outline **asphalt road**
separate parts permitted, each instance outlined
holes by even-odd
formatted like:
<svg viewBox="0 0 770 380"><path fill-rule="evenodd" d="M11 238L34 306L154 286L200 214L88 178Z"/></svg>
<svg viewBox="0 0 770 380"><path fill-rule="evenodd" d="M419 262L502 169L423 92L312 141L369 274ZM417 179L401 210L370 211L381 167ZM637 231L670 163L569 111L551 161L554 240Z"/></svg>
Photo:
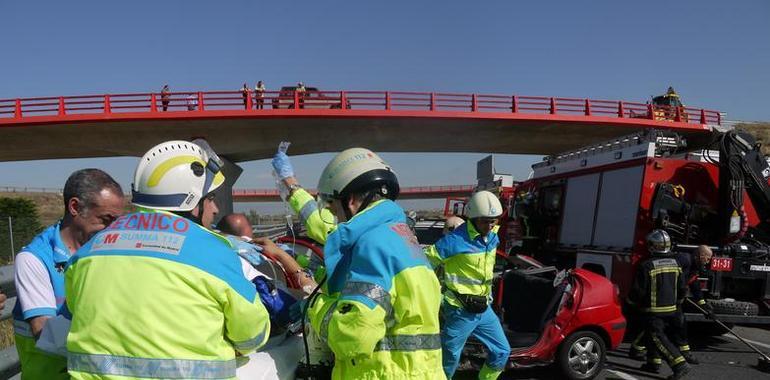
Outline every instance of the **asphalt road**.
<svg viewBox="0 0 770 380"><path fill-rule="evenodd" d="M770 373L763 373L756 368L759 355L730 335L726 334L721 336L709 337L696 331L690 331L690 344L693 354L702 363L695 366L686 379L714 379L747 380L759 379L770 380ZM648 379L663 380L672 373L664 363L660 374L654 375L638 370L642 363L628 358L629 343L624 343L616 350L608 353L605 370L596 378L606 380L621 380ZM736 327L734 330L745 339L750 340L757 348L770 355L770 329L742 327ZM561 379L560 373L554 369L549 367L540 368L513 370L506 373L503 379ZM473 374L467 372L454 378L467 379L476 378Z"/></svg>
<svg viewBox="0 0 770 380"><path fill-rule="evenodd" d="M735 380L770 379L770 373L763 373L756 368L759 355L746 346L730 334L713 337L698 334L696 330L690 336L690 346L695 357L700 361L700 365L692 365L693 369L686 378L691 379L731 379ZM638 369L642 362L632 360L627 357L629 343L624 343L618 350L608 353L606 368L597 379L664 379L672 373L665 364L660 374L652 375ZM766 353L770 353L770 330L744 327L737 327L733 330L743 338L751 341L757 348Z"/></svg>

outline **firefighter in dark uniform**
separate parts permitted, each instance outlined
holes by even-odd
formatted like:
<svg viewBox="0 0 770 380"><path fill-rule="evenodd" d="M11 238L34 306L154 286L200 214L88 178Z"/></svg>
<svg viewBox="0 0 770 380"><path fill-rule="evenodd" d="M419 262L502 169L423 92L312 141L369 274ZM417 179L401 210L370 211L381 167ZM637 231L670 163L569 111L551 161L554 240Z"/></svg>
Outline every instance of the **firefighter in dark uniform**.
<svg viewBox="0 0 770 380"><path fill-rule="evenodd" d="M647 350L647 363L642 366L643 370L657 373L660 367L661 355L674 372L668 379L681 379L690 371L690 367L681 353L670 337L675 335L674 329L679 325L679 315L680 307L686 293L686 282L679 264L671 252L671 240L669 234L662 230L653 230L647 237L646 241L651 257L641 262L637 267L629 297L629 301L637 310L641 318L644 328Z"/></svg>
<svg viewBox="0 0 770 380"><path fill-rule="evenodd" d="M713 310L710 304L705 301L698 279L701 273L710 262L714 254L708 246L701 245L693 252L679 252L674 256L681 269L686 283L689 290L690 298L709 314L709 318L713 315ZM688 338L686 322L683 311L678 309L678 320L677 325L673 326L673 341L677 344L680 351L688 363L693 364L699 364L698 360L692 356L688 342Z"/></svg>
<svg viewBox="0 0 770 380"><path fill-rule="evenodd" d="M705 301L698 279L700 275L708 266L713 256L713 252L708 246L699 245L694 252L679 252L674 256L681 269L689 290L690 298L709 314L710 318L713 314L713 310L711 305ZM673 340L688 363L693 364L699 364L699 362L690 352L686 321L682 310L678 310L678 320L677 325L672 326ZM629 354L630 358L643 359L646 354L644 331L641 331L633 341Z"/></svg>

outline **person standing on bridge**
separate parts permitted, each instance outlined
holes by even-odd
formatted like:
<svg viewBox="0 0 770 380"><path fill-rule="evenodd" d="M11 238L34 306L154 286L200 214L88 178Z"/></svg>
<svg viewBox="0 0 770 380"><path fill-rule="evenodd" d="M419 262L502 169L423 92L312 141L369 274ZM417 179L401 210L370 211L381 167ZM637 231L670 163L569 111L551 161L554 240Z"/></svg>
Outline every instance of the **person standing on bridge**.
<svg viewBox="0 0 770 380"><path fill-rule="evenodd" d="M194 94L191 93L187 96L186 101L188 111L195 111L197 107L198 103L197 98Z"/></svg>
<svg viewBox="0 0 770 380"><path fill-rule="evenodd" d="M266 90L264 83L260 79L255 86L255 99L256 109L263 109L264 107L264 94Z"/></svg>
<svg viewBox="0 0 770 380"><path fill-rule="evenodd" d="M336 357L332 379L442 379L439 327L440 286L413 233L409 230L403 209L394 202L399 192L398 181L390 166L368 149L352 148L339 153L323 170L318 186L320 204L332 210L340 222L336 230L328 235L324 249L324 260L328 275L323 293L311 301L308 315L312 328L328 345Z"/></svg>
<svg viewBox="0 0 770 380"><path fill-rule="evenodd" d="M162 89L161 92L161 96L162 108L165 113L168 109L169 104L170 100L170 90L168 84L165 84Z"/></svg>
<svg viewBox="0 0 770 380"><path fill-rule="evenodd" d="M248 110L249 108L250 90L247 84L245 82L240 90L242 93L244 108Z"/></svg>
<svg viewBox="0 0 770 380"><path fill-rule="evenodd" d="M106 229L95 236L72 257L65 273L68 306L73 316L67 344L69 373L75 379L235 378L236 372L236 352L246 354L262 346L270 335L269 316L252 283L245 277L241 263L228 240L208 229L218 211L212 193L226 180L221 172L222 161L211 150L187 141L168 141L153 147L142 157L136 170L132 187L132 202L140 211L119 218Z"/></svg>
<svg viewBox="0 0 770 380"><path fill-rule="evenodd" d="M448 379L453 376L457 368L463 348L468 338L473 335L486 346L488 353L486 362L479 373L478 378L485 380L497 379L504 369L508 361L510 353L510 346L499 319L490 306L492 282L497 247L499 243L497 220L502 214L502 206L497 196L487 191L478 191L471 196L467 206L468 221L440 239L432 246L426 247L425 251L435 268L442 264L444 268L444 281L446 288L442 309L443 321L441 334L443 351L442 356L444 372Z"/></svg>
<svg viewBox="0 0 770 380"><path fill-rule="evenodd" d="M63 192L65 210L62 220L47 228L22 249L16 257L14 269L18 300L13 311L15 339L21 365L22 380L68 379L66 358L47 354L37 349L34 344L48 320L58 315L65 314L65 290L63 270L70 256L95 234L105 228L123 212L124 196L120 185L106 173L98 169L83 169L72 173L66 181Z"/></svg>

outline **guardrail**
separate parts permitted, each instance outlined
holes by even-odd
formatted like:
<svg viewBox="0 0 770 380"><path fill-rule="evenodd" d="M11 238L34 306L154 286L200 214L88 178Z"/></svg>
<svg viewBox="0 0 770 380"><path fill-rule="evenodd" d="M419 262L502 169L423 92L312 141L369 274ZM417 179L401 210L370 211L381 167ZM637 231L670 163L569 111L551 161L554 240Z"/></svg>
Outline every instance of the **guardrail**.
<svg viewBox="0 0 770 380"><path fill-rule="evenodd" d="M265 91L259 98L253 90L245 91L190 91L165 93L133 93L2 99L0 103L0 122L5 119L19 121L40 116L57 116L98 114L103 115L135 113L198 112L229 110L247 110L251 112L263 112L267 109L325 109L449 111L515 113L599 116L621 118L637 118L655 120L667 119L679 122L702 124L721 124L721 112L701 108L656 106L648 103L580 98L504 95L389 91Z"/></svg>
<svg viewBox="0 0 770 380"><path fill-rule="evenodd" d="M472 185L440 185L438 186L423 186L401 187L399 193L402 194L417 194L428 193L451 192L472 192L476 186ZM278 197L279 193L277 189L233 189L231 194L235 197ZM306 189L310 194L316 196L317 190L315 189Z"/></svg>
<svg viewBox="0 0 770 380"><path fill-rule="evenodd" d="M287 225L285 223L273 225L252 226L254 233L255 237L267 237L273 240L277 238L285 235L287 231Z"/></svg>
<svg viewBox="0 0 770 380"><path fill-rule="evenodd" d="M35 187L24 187L4 186L0 186L0 192L8 192L12 193L23 192L46 193L63 193L63 188L57 188Z"/></svg>

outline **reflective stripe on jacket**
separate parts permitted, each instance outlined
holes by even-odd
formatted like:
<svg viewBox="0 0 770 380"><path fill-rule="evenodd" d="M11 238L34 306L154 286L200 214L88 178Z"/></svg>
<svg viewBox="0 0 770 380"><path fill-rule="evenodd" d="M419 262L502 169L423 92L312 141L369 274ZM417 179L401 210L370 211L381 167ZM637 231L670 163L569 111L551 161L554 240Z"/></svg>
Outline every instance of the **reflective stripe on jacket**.
<svg viewBox="0 0 770 380"><path fill-rule="evenodd" d="M439 328L440 286L414 235L406 224L403 210L392 201L386 200L377 202L338 227L328 238L324 251L326 267L330 276L326 284L326 291L313 302L309 314L312 327L326 341L335 355L333 379L443 379Z"/></svg>
<svg viewBox="0 0 770 380"><path fill-rule="evenodd" d="M672 257L653 257L642 262L637 267L633 284L629 296L630 303L636 306L640 311L651 314L665 315L676 312L686 293L686 281L676 260Z"/></svg>
<svg viewBox="0 0 770 380"><path fill-rule="evenodd" d="M476 230L472 222L468 221L461 227L444 236L434 244L425 248L425 252L434 266L444 265L444 284L448 290L445 294L447 302L458 307L462 306L456 298L452 291L462 294L481 296L490 296L494 266L496 258L496 250L499 243L499 238L496 233L499 227L495 226L486 237L482 237Z"/></svg>
<svg viewBox="0 0 770 380"><path fill-rule="evenodd" d="M235 352L248 353L263 345L269 336L269 317L256 292L255 286L244 277L240 261L227 240L187 219L169 213L149 212L130 214L119 218L109 227L95 236L73 256L65 273L68 302L73 318L67 344L70 374L75 379L98 378L159 378L218 379L235 377Z"/></svg>
<svg viewBox="0 0 770 380"><path fill-rule="evenodd" d="M299 215L301 220L307 231L309 237L322 245L326 243L327 236L337 227L335 218L332 212L325 208L319 210L315 199L304 189L298 188L292 192L291 196L288 198L291 208Z"/></svg>

